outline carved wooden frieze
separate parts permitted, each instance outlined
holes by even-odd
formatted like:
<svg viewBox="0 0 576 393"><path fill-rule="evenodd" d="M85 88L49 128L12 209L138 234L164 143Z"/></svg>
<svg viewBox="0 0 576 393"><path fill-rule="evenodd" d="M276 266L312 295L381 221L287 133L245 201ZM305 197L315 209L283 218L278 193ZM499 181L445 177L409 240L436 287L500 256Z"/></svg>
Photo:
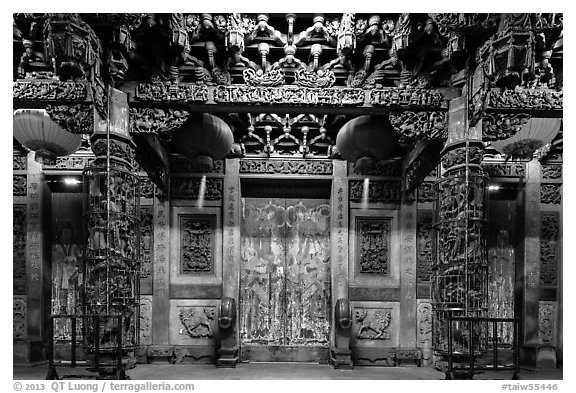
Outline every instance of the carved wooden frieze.
<svg viewBox="0 0 576 393"><path fill-rule="evenodd" d="M531 89L525 89L511 90L507 89L502 91L496 90L490 91L488 95L488 108L495 109L538 109L559 110L563 110L563 91L555 91L539 89L529 90Z"/></svg>
<svg viewBox="0 0 576 393"><path fill-rule="evenodd" d="M434 262L434 245L433 241L434 237L433 226L433 213L420 211L417 215L417 283L429 283L432 276L432 270Z"/></svg>
<svg viewBox="0 0 576 393"><path fill-rule="evenodd" d="M285 75L283 69L271 69L264 72L258 72L250 68L246 68L243 72L243 78L245 83L250 86L260 86L267 87L280 86L285 84Z"/></svg>
<svg viewBox="0 0 576 393"><path fill-rule="evenodd" d="M26 312L27 314L26 299L24 298L13 298L13 341L26 339Z"/></svg>
<svg viewBox="0 0 576 393"><path fill-rule="evenodd" d="M197 178L172 178L170 182L170 197L174 199L198 199L200 191L201 179ZM216 178L207 178L206 183L204 197L205 200L221 200L223 193L223 180Z"/></svg>
<svg viewBox="0 0 576 393"><path fill-rule="evenodd" d="M183 215L179 219L180 247L180 273L184 274L203 273L212 273L214 270L214 255L213 248L215 241L215 234L216 220L215 216Z"/></svg>
<svg viewBox="0 0 576 393"><path fill-rule="evenodd" d="M179 307L179 319L183 327L180 330L180 334L186 335L191 338L214 337L214 333L216 322L215 320L216 316L215 307L209 306L203 307Z"/></svg>
<svg viewBox="0 0 576 393"><path fill-rule="evenodd" d="M392 309L384 308L354 308L354 322L356 339L363 340L387 340L391 339L391 335L389 329L392 318Z"/></svg>
<svg viewBox="0 0 576 393"><path fill-rule="evenodd" d="M370 93L370 104L374 106L386 106L393 107L397 106L402 107L441 107L443 100L442 94L437 90L417 88L390 88L388 89L373 89Z"/></svg>
<svg viewBox="0 0 576 393"><path fill-rule="evenodd" d="M356 260L357 272L361 274L380 275L389 275L390 251L391 225L391 218L356 218Z"/></svg>
<svg viewBox="0 0 576 393"><path fill-rule="evenodd" d="M331 175L333 170L332 161L324 160L320 161L302 160L285 160L281 161L273 160L240 160L240 173L255 174L297 174L320 175Z"/></svg>
<svg viewBox="0 0 576 393"><path fill-rule="evenodd" d="M152 297L150 296L143 297L142 296L140 300L140 309L139 313L140 319L140 345L148 345L152 343Z"/></svg>
<svg viewBox="0 0 576 393"><path fill-rule="evenodd" d="M154 197L154 184L147 176L143 176L141 177L140 178L140 197L142 198L146 198L150 199Z"/></svg>
<svg viewBox="0 0 576 393"><path fill-rule="evenodd" d="M14 176L13 177L13 196L26 196L27 194L27 177L24 175L16 175Z"/></svg>
<svg viewBox="0 0 576 393"><path fill-rule="evenodd" d="M540 255L541 262L540 271L540 282L545 285L557 285L558 281L557 274L559 240L559 214L554 212L552 213L542 213L541 224Z"/></svg>
<svg viewBox="0 0 576 393"><path fill-rule="evenodd" d="M154 231L153 224L153 207L149 206L145 206L140 208L140 233L141 237L140 250L141 261L140 274L140 279L145 279L151 277L153 256L153 235Z"/></svg>
<svg viewBox="0 0 576 393"><path fill-rule="evenodd" d="M482 164L482 168L486 174L487 174L491 177L521 177L525 176L525 163L511 163L507 164L501 163L486 163Z"/></svg>
<svg viewBox="0 0 576 393"><path fill-rule="evenodd" d="M400 203L401 199L401 181L370 181L368 189L368 202L393 203ZM363 199L364 185L364 181L360 180L350 180L350 201L355 202L361 202Z"/></svg>
<svg viewBox="0 0 576 393"><path fill-rule="evenodd" d="M542 177L545 179L560 179L562 176L562 165L551 165L546 164L542 165Z"/></svg>
<svg viewBox="0 0 576 393"><path fill-rule="evenodd" d="M190 113L188 110L180 109L166 108L168 109L131 107L129 111L130 133L154 133L168 135L173 131L181 127L182 125L187 119Z"/></svg>
<svg viewBox="0 0 576 393"><path fill-rule="evenodd" d="M27 168L27 156L18 156L14 155L13 158L13 170L26 170Z"/></svg>
<svg viewBox="0 0 576 393"><path fill-rule="evenodd" d="M203 167L198 165L183 157L172 156L170 159L170 174L181 173L203 173L206 169ZM224 160L218 160L213 162L213 165L210 173L220 174L224 173Z"/></svg>
<svg viewBox="0 0 576 393"><path fill-rule="evenodd" d="M202 84L173 83L167 82L161 82L159 83L142 83L137 86L136 90L135 99L140 101L159 102L182 102L205 103L208 99L208 89L206 85Z"/></svg>
<svg viewBox="0 0 576 393"><path fill-rule="evenodd" d="M94 130L94 106L87 104L76 104L72 105L46 105L46 111L47 113L53 121L62 127L66 131L77 134L93 134Z"/></svg>
<svg viewBox="0 0 576 393"><path fill-rule="evenodd" d="M514 114L510 113L488 113L483 117L482 126L482 133L483 131L482 139L485 141L491 141L507 139L521 130L531 117L531 115L524 113L518 113Z"/></svg>
<svg viewBox="0 0 576 393"><path fill-rule="evenodd" d="M442 139L446 137L447 127L447 112L437 111L403 111L401 112L391 112L389 115L390 122L395 130L400 136L399 144L408 145L419 139L422 140L428 140L437 138Z"/></svg>
<svg viewBox="0 0 576 393"><path fill-rule="evenodd" d="M35 100L58 101L85 101L88 97L86 84L79 82L50 80L20 80L13 83L13 100Z"/></svg>
<svg viewBox="0 0 576 393"><path fill-rule="evenodd" d="M363 105L365 98L365 93L363 89L345 88L309 88L294 86L272 87L260 87L242 85L238 86L217 86L214 95L214 100L218 103L268 104L310 105L315 106L352 106Z"/></svg>
<svg viewBox="0 0 576 393"><path fill-rule="evenodd" d="M44 164L43 167L44 170L83 170L90 163L92 158L88 157L68 156L64 157L58 157L54 165Z"/></svg>
<svg viewBox="0 0 576 393"><path fill-rule="evenodd" d="M542 184L541 187L540 201L544 204L548 204L559 205L561 202L561 184Z"/></svg>
<svg viewBox="0 0 576 393"><path fill-rule="evenodd" d="M434 182L424 182L418 187L417 192L417 201L420 203L430 202L434 202L436 199L435 189L434 186Z"/></svg>
<svg viewBox="0 0 576 393"><path fill-rule="evenodd" d="M441 161L443 166L446 170L458 165L462 165L466 164L466 147L459 147L448 152L443 156ZM475 146L469 147L468 162L469 164L473 164L480 165L483 158L483 149Z"/></svg>
<svg viewBox="0 0 576 393"><path fill-rule="evenodd" d="M538 325L539 329L538 334L538 341L540 345L550 344L555 338L556 325L557 313L557 305L554 303L540 302L539 307L539 314Z"/></svg>
<svg viewBox="0 0 576 393"><path fill-rule="evenodd" d="M21 279L25 278L26 254L26 238L27 234L26 217L27 210L26 205L13 205L13 279Z"/></svg>

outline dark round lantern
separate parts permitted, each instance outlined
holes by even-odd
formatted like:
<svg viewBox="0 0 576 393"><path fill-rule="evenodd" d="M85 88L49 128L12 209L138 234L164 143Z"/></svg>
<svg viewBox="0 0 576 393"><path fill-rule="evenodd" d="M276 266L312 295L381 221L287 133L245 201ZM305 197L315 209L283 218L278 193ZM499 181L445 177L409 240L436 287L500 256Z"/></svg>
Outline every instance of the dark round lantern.
<svg viewBox="0 0 576 393"><path fill-rule="evenodd" d="M215 116L205 113L199 114L192 114L182 126L174 133L172 138L174 149L179 153L189 158L205 172L209 172L213 166L213 161L223 159L230 151L234 142L232 131L226 122Z"/></svg>

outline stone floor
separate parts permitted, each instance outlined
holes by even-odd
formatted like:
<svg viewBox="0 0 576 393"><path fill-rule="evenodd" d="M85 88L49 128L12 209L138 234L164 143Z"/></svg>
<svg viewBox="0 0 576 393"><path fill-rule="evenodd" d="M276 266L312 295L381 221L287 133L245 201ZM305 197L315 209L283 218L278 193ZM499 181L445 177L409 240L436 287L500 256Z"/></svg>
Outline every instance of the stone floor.
<svg viewBox="0 0 576 393"><path fill-rule="evenodd" d="M217 368L213 365L203 364L188 365L180 364L174 365L142 364L127 372L132 380L435 380L444 379L444 374L432 368L426 367L356 367L352 370L337 370L328 365L297 363L247 363L238 365L235 369L223 369ZM13 380L44 380L47 374L47 365L31 367L13 367ZM563 378L562 369L544 370L535 371L522 369L520 373L520 379L529 380L559 380ZM511 378L512 372L486 372L475 375L474 379L496 379L503 380ZM59 369L59 375L71 374L70 369ZM86 377L90 378L91 374L85 372Z"/></svg>

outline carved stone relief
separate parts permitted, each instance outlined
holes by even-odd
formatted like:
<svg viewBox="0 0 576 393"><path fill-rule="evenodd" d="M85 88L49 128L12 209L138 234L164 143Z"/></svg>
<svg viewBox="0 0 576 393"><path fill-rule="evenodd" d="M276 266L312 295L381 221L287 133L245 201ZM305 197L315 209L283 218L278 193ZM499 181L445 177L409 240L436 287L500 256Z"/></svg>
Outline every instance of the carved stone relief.
<svg viewBox="0 0 576 393"><path fill-rule="evenodd" d="M362 308L354 308L354 317L355 335L358 340L389 340L391 336L389 329L392 317L392 309Z"/></svg>
<svg viewBox="0 0 576 393"><path fill-rule="evenodd" d="M180 272L184 274L199 273L208 273L213 272L214 266L213 243L214 245L215 216L196 216L184 215L179 217L180 226L179 230L180 236L180 247L181 251L180 258Z"/></svg>
<svg viewBox="0 0 576 393"><path fill-rule="evenodd" d="M446 170L458 165L462 165L466 163L466 147L461 147L450 151L442 157L442 165ZM470 152L468 156L468 160L469 164L474 164L478 165L481 163L483 156L483 150L480 148L472 146L470 148Z"/></svg>
<svg viewBox="0 0 576 393"><path fill-rule="evenodd" d="M561 192L560 190L561 184L541 184L541 197L540 201L544 204L550 204L559 205L561 202Z"/></svg>
<svg viewBox="0 0 576 393"><path fill-rule="evenodd" d="M67 156L65 157L57 157L55 165L50 165L44 164L42 169L49 170L67 169L72 170L83 170L89 163L90 157L81 157Z"/></svg>
<svg viewBox="0 0 576 393"><path fill-rule="evenodd" d="M141 241L141 259L140 278L145 279L150 277L152 271L153 251L153 207L141 207L140 212L141 221L140 225Z"/></svg>
<svg viewBox="0 0 576 393"><path fill-rule="evenodd" d="M15 175L17 176L13 176L13 196L26 196L27 194L27 177L24 175Z"/></svg>
<svg viewBox="0 0 576 393"><path fill-rule="evenodd" d="M170 173L200 173L204 172L204 168L195 164L189 160L185 158L181 157L170 157ZM224 172L224 160L218 160L213 162L213 165L210 173L223 174Z"/></svg>
<svg viewBox="0 0 576 393"><path fill-rule="evenodd" d="M357 270L359 274L385 275L389 275L390 248L391 226L391 219L378 219L358 218L356 221L356 245L357 243L356 258Z"/></svg>
<svg viewBox="0 0 576 393"><path fill-rule="evenodd" d="M526 123L530 119L531 115L522 113L517 114L501 113L492 113L484 115L482 123L483 134L482 139L486 141L502 140L510 137L519 132Z"/></svg>
<svg viewBox="0 0 576 393"><path fill-rule="evenodd" d="M383 176L398 177L402 175L402 163L398 161L399 162L395 162L383 164L376 163L374 169L365 170L361 173L362 175ZM355 174L361 174L357 170L354 164L350 164L350 167Z"/></svg>
<svg viewBox="0 0 576 393"><path fill-rule="evenodd" d="M140 302L140 345L148 345L152 343L152 299L150 295L146 297L141 297Z"/></svg>
<svg viewBox="0 0 576 393"><path fill-rule="evenodd" d="M25 298L13 298L13 341L26 339L26 314L27 310Z"/></svg>
<svg viewBox="0 0 576 393"><path fill-rule="evenodd" d="M549 344L555 339L556 323L557 305L553 303L540 302L539 307L539 327L538 338L539 344Z"/></svg>
<svg viewBox="0 0 576 393"><path fill-rule="evenodd" d="M442 94L436 90L416 88L392 88L388 89L373 89L370 93L370 104L374 106L385 106L418 107L440 107L443 100Z"/></svg>
<svg viewBox="0 0 576 393"><path fill-rule="evenodd" d="M563 91L530 90L526 89L512 90L507 89L503 91L492 90L489 94L488 99L488 107L498 109L557 109L559 110L563 109Z"/></svg>
<svg viewBox="0 0 576 393"><path fill-rule="evenodd" d="M540 280L543 285L557 285L557 274L558 256L557 256L559 244L559 220L558 213L542 213L541 230L540 253L541 262L540 273Z"/></svg>
<svg viewBox="0 0 576 393"><path fill-rule="evenodd" d="M435 202L436 198L436 196L434 186L434 182L424 182L418 187L417 194L417 200L419 203L430 202Z"/></svg>
<svg viewBox="0 0 576 393"><path fill-rule="evenodd" d="M428 140L436 138L442 139L445 138L447 130L447 113L438 111L404 111L400 112L390 112L389 119L396 132L400 135L399 143L406 146L411 144L418 140Z"/></svg>
<svg viewBox="0 0 576 393"><path fill-rule="evenodd" d="M432 342L432 304L426 301L426 302L418 302L417 311L417 340L418 346L425 347L430 347Z"/></svg>
<svg viewBox="0 0 576 393"><path fill-rule="evenodd" d="M482 169L491 177L523 177L525 174L525 165L522 163L512 163L508 164L500 163L482 164Z"/></svg>
<svg viewBox="0 0 576 393"><path fill-rule="evenodd" d="M180 330L180 334L193 338L214 337L215 321L215 307L208 306L204 307L179 307L179 318L183 327Z"/></svg>
<svg viewBox="0 0 576 393"><path fill-rule="evenodd" d="M13 205L13 279L21 279L25 277L26 255L26 237L27 233L26 220L26 205Z"/></svg>
<svg viewBox="0 0 576 393"><path fill-rule="evenodd" d="M201 179L197 178L172 178L170 184L171 198L176 199L197 199L199 195ZM218 178L208 178L206 181L206 185L204 197L205 200L221 200L223 191L223 180Z"/></svg>
<svg viewBox="0 0 576 393"><path fill-rule="evenodd" d="M122 159L126 161L131 165L135 162L135 153L133 149L126 143L119 141L111 139L110 142L110 156L113 157ZM107 146L106 139L99 139L92 143L91 147L96 157L105 157L107 154Z"/></svg>
<svg viewBox="0 0 576 393"><path fill-rule="evenodd" d="M29 81L19 81L13 82L13 98L16 100L43 100L66 101L83 101L87 99L87 89L85 84L81 82L46 80L31 80Z"/></svg>
<svg viewBox="0 0 576 393"><path fill-rule="evenodd" d="M142 83L137 86L135 98L140 101L161 102L188 102L203 103L208 100L208 89L206 85L200 84L172 83L168 82L164 82L160 83Z"/></svg>
<svg viewBox="0 0 576 393"><path fill-rule="evenodd" d="M77 104L73 105L46 105L46 111L51 119L65 130L77 134L92 134L94 131L94 107L89 104Z"/></svg>
<svg viewBox="0 0 576 393"><path fill-rule="evenodd" d="M154 184L147 176L143 176L139 179L141 179L140 184L140 197L142 198L146 198L150 199L154 197Z"/></svg>
<svg viewBox="0 0 576 393"><path fill-rule="evenodd" d="M417 236L418 240L417 245L417 281L429 283L432 276L432 270L434 262L434 250L433 246L434 242L433 221L433 212L418 212L417 217Z"/></svg>
<svg viewBox="0 0 576 393"><path fill-rule="evenodd" d="M542 165L542 177L545 179L560 179L562 176L562 165Z"/></svg>
<svg viewBox="0 0 576 393"><path fill-rule="evenodd" d="M235 86L218 86L214 93L214 100L218 103L272 104L284 104L319 105L317 106L328 105L355 106L363 104L365 99L365 93L362 89L346 88L309 88L293 86L275 87Z"/></svg>
<svg viewBox="0 0 576 393"><path fill-rule="evenodd" d="M395 203L400 203L401 199L401 183L398 181L394 182L394 181L387 182L383 181L370 181L368 189L368 202ZM350 201L355 202L361 202L363 197L364 185L364 181L360 180L350 180Z"/></svg>
<svg viewBox="0 0 576 393"><path fill-rule="evenodd" d="M333 166L331 161L317 161L295 160L276 161L270 160L240 160L240 173L275 174L298 174L321 175L332 175Z"/></svg>
<svg viewBox="0 0 576 393"><path fill-rule="evenodd" d="M169 108L165 109L157 108L135 108L131 107L129 112L130 130L131 133L156 133L160 135L170 135L171 132L179 128L187 119L190 113L189 111L182 109L177 109Z"/></svg>
<svg viewBox="0 0 576 393"><path fill-rule="evenodd" d="M13 170L26 170L27 168L27 156L18 156L14 155L13 158Z"/></svg>

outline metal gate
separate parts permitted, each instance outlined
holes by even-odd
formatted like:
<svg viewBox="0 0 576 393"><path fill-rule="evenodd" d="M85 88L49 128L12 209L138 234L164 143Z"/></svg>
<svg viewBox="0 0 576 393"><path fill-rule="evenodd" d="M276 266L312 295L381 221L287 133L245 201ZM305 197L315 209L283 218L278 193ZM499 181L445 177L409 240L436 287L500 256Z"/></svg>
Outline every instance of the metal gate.
<svg viewBox="0 0 576 393"><path fill-rule="evenodd" d="M242 345L259 346L280 346L325 347L329 345L330 331L330 209L328 200L309 199L245 198L242 203L240 310L240 337Z"/></svg>

